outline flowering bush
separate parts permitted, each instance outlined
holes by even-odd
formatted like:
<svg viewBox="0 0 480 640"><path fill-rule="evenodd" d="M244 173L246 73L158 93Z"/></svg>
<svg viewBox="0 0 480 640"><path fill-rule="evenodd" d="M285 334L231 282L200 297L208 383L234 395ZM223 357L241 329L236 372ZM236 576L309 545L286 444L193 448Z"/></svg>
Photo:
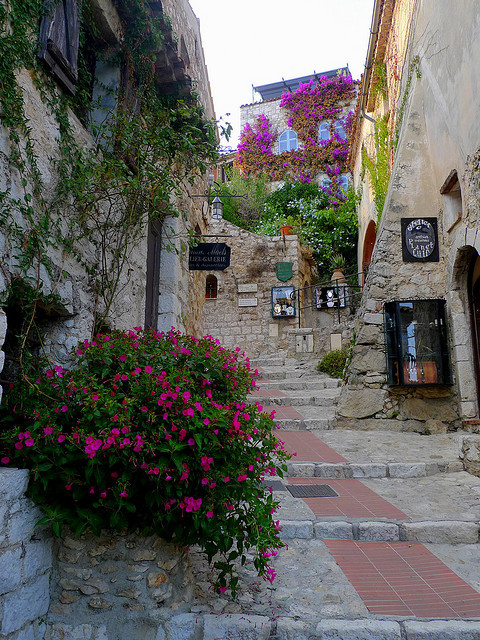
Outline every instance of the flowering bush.
<svg viewBox="0 0 480 640"><path fill-rule="evenodd" d="M244 177L264 175L275 181L290 179L308 183L319 173L325 172L334 182L341 171L345 171L348 154L348 141L333 129L333 121L340 121L347 135L351 132L353 114L351 110L345 119L341 118L344 106L355 98L355 84L351 76L340 75L333 78L322 77L315 85L313 81L300 85L295 93L284 93L281 98L280 107L286 109L290 114L287 121L288 126L296 131L302 146L294 150L274 153L273 146L278 137L278 132L272 130L270 120L264 115L260 115L253 127L247 123L241 133L236 163ZM329 140L319 141L319 126L322 121L329 121L332 125Z"/></svg>
<svg viewBox="0 0 480 640"><path fill-rule="evenodd" d="M1 462L32 470L29 495L42 507L56 534L60 534L62 524L67 524L78 534L89 527L97 534L106 529L152 532L182 545L200 544L210 560L219 553L217 589L237 588L233 562L238 558L244 563L246 550L254 548L257 573L272 581L275 575L268 562L282 545L273 516L276 506L271 493L259 484L264 476L285 468L283 463L288 457L273 434L273 420L257 405L246 405L246 396L256 383L242 354L226 350L210 337L199 339L183 335L173 329L167 334L136 330L96 336L95 340L82 343L76 351L76 368L66 372L59 366L41 370L9 392L2 408Z"/></svg>

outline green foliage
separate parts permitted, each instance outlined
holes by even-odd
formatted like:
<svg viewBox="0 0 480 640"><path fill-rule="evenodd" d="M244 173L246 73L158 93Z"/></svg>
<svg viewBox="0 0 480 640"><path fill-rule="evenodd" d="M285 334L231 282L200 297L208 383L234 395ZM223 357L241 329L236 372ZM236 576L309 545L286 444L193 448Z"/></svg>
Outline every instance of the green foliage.
<svg viewBox="0 0 480 640"><path fill-rule="evenodd" d="M334 350L324 355L317 366L317 370L333 377L340 378L344 378L344 370L347 362L348 352L345 348L340 350Z"/></svg>
<svg viewBox="0 0 480 640"><path fill-rule="evenodd" d="M298 203L313 200L317 200L323 202L326 207L329 201L327 193L314 183L303 183L299 182L291 183L287 182L279 189L274 191L266 200L267 214L270 212L276 212L286 216L297 216L301 214L300 207Z"/></svg>
<svg viewBox="0 0 480 640"><path fill-rule="evenodd" d="M224 206L223 217L228 221L244 229L251 230L258 222L264 214L264 207L268 194L268 182L265 177L256 178L256 177L243 178L238 168L233 167L228 176L228 182L221 186L225 192L234 195L248 196L245 198L225 198L223 201Z"/></svg>
<svg viewBox="0 0 480 640"><path fill-rule="evenodd" d="M345 266L348 274L356 272L356 249L358 224L356 212L358 197L353 190L347 190L344 201L332 203L326 194L320 192L318 197L299 199L286 200L285 207L279 212L273 211L267 202L267 213L260 225L256 228L256 232L265 235L278 235L280 227L286 224L288 215L292 215L297 222L296 231L304 244L312 248L314 258L317 263L320 280L330 279L332 258L334 254L341 253L345 260ZM292 194L297 190L292 189Z"/></svg>
<svg viewBox="0 0 480 640"><path fill-rule="evenodd" d="M388 114L377 121L375 128L374 140L375 144L375 157L371 159L364 146L362 149L362 163L364 168L368 171L374 195L374 201L377 212L377 226L380 221L388 188L390 177L390 165L391 143L389 138L388 125Z"/></svg>
<svg viewBox="0 0 480 640"><path fill-rule="evenodd" d="M273 517L276 505L271 493L259 484L264 475L283 473L288 456L273 433L273 420L256 405L246 405L246 397L255 384L243 354L226 350L210 337L198 340L172 330L167 334L135 330L98 335L90 342L86 340L75 350L76 363L70 372L58 366L46 369L41 362L28 380L18 383L1 407L0 462L32 470L29 495L44 511L57 534L65 524L78 534L88 528L98 535L104 529L153 532L180 545L200 544L210 560L219 553L217 588L235 590L234 562L253 552L258 573L272 582L274 575L268 560L282 546Z"/></svg>
<svg viewBox="0 0 480 640"><path fill-rule="evenodd" d="M79 80L77 95L73 97L60 93L55 82L44 70L37 57L39 24L44 4L41 0L10 0L8 7L0 6L0 109L3 125L9 132L11 149L9 159L11 171L20 175L21 192L7 188L0 193L0 229L8 238L9 255L3 257L14 264L17 273L31 280L40 291L42 267L54 281L62 280L58 265L51 262L51 255L72 254L92 277L97 313L94 324L100 327L107 317L121 281L129 267L129 259L149 220L164 220L167 215L178 215L175 204L186 180L190 180L218 157L214 122L206 122L196 96L160 95L154 81L155 59L171 30L167 20L152 14L148 3L142 0L118 4L126 27L122 52L95 55L115 56L128 66L131 90L135 93L135 108L130 108L128 97L120 92L112 96L114 108L92 103L92 73L88 64L89 38L95 30L89 2L83 3L80 37ZM55 192L45 188L39 168L40 161L45 165L44 149L38 149L24 107L22 89L17 80L18 69L27 69L42 100L47 116L52 116L58 127L58 139L53 142L53 158L48 168L57 180ZM94 138L92 145L85 145L75 139L70 112L71 107L91 130ZM93 107L104 111L103 123L96 125L89 118ZM87 260L85 248L90 245L91 258Z"/></svg>
<svg viewBox="0 0 480 640"><path fill-rule="evenodd" d="M388 87L386 67L386 63L383 62L381 63L377 61L374 66L372 84L372 92L374 97L378 94L382 95L385 100L387 97Z"/></svg>

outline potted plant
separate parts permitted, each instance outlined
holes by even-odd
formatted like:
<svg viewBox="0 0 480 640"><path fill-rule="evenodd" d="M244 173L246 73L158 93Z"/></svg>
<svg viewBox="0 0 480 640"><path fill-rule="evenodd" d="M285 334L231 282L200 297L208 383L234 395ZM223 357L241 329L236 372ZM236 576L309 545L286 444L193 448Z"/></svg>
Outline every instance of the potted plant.
<svg viewBox="0 0 480 640"><path fill-rule="evenodd" d="M345 270L345 259L341 254L337 253L332 255L331 261L331 265L333 272L331 278L331 280L337 283L345 283L344 268Z"/></svg>
<svg viewBox="0 0 480 640"><path fill-rule="evenodd" d="M280 228L280 235L292 235L292 233L296 232L300 224L299 220L293 216L290 215L285 218L284 224Z"/></svg>

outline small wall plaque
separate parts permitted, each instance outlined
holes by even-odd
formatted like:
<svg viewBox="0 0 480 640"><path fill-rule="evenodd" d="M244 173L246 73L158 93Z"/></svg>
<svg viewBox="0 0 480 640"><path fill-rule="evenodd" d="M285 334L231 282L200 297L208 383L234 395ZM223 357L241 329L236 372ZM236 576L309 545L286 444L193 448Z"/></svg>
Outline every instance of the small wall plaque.
<svg viewBox="0 0 480 640"><path fill-rule="evenodd" d="M239 298L238 303L239 307L256 307L258 303L258 299L256 298Z"/></svg>
<svg viewBox="0 0 480 640"><path fill-rule="evenodd" d="M251 284L238 284L238 285L237 289L238 293L256 293L258 290L258 285L255 283Z"/></svg>
<svg viewBox="0 0 480 640"><path fill-rule="evenodd" d="M401 218L402 242L402 256L404 262L439 262L439 256L437 218L428 217L428 218Z"/></svg>

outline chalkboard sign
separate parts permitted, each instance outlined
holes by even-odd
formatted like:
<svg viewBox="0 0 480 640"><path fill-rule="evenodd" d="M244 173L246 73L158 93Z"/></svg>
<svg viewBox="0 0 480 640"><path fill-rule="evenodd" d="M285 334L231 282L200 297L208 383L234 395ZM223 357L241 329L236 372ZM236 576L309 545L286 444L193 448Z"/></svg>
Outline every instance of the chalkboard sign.
<svg viewBox="0 0 480 640"><path fill-rule="evenodd" d="M231 248L225 243L203 243L189 249L189 270L204 270L208 271L223 270L227 268L230 264L230 256Z"/></svg>

